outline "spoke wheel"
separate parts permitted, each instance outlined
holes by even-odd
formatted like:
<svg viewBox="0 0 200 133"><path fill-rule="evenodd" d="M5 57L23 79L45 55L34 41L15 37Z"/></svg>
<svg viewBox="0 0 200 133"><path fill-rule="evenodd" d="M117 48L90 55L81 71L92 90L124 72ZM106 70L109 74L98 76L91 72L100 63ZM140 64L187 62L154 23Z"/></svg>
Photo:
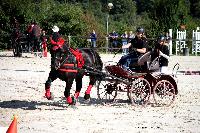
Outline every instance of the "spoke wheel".
<svg viewBox="0 0 200 133"><path fill-rule="evenodd" d="M166 80L162 80L158 82L157 83L154 88L153 91L153 95L155 103L158 106L167 106L167 107L171 105L175 99L175 90L174 86L168 81Z"/></svg>
<svg viewBox="0 0 200 133"><path fill-rule="evenodd" d="M134 80L128 89L128 96L130 100L132 105L139 105L146 106L148 104L151 92L151 87L149 83L146 79L142 78L138 78Z"/></svg>
<svg viewBox="0 0 200 133"><path fill-rule="evenodd" d="M105 103L109 103L114 101L117 95L117 89L118 91L117 85L118 84L114 83L111 82L113 80L111 79L104 79L99 81L98 80L97 88L97 92L98 98L101 102ZM109 81L110 80L111 80L111 81Z"/></svg>

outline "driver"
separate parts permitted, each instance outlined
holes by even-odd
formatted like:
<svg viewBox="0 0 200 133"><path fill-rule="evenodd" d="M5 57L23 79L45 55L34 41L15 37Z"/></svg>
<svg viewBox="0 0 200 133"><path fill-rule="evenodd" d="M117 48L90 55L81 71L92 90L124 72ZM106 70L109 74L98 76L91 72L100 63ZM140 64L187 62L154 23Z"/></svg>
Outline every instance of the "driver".
<svg viewBox="0 0 200 133"><path fill-rule="evenodd" d="M122 57L119 62L118 64L119 64L125 67L134 66L140 56L147 52L147 40L144 34L144 29L140 27L138 29L137 27L136 33L136 37L134 39L130 40L130 41L127 45L123 45L122 48L129 48L129 54Z"/></svg>

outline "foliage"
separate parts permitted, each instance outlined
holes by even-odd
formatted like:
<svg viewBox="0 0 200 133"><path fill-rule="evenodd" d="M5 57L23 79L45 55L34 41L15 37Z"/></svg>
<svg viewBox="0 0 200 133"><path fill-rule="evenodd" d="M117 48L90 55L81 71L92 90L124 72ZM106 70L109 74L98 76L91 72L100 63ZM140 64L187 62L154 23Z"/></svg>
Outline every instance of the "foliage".
<svg viewBox="0 0 200 133"><path fill-rule="evenodd" d="M106 23L108 14L109 14L109 32L113 32L111 31L114 30L121 34L125 31L134 31L138 27L144 27L148 38L155 38L159 34L164 32L171 28L175 31L182 24L186 25L186 29L189 31L195 30L200 21L200 4L199 0L108 0L48 0L1 0L0 7L0 48L10 48L9 40L9 36L12 31L12 25L11 21L13 17L17 18L21 25L21 31L24 32L29 24L34 21L38 22L40 26L48 32L48 34L51 34L53 25L57 25L60 29L60 34L68 36L68 35L77 36L84 36L84 38L77 38L72 45L81 47L82 46L86 46L87 41L86 40L92 30L96 31L98 38L98 46L105 46L106 27ZM109 10L107 5L110 1L114 4L113 8ZM191 38L190 34L187 35Z"/></svg>

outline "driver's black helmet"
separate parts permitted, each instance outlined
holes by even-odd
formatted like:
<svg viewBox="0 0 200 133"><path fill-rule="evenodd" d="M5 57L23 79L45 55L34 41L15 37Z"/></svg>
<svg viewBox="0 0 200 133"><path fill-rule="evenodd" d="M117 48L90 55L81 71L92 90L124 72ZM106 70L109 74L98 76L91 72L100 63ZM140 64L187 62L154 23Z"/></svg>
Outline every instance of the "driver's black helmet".
<svg viewBox="0 0 200 133"><path fill-rule="evenodd" d="M137 28L136 32L140 33L144 33L144 31L145 33L144 28L140 27L138 28Z"/></svg>
<svg viewBox="0 0 200 133"><path fill-rule="evenodd" d="M166 39L167 38L163 35L159 35L161 36L158 36L157 41L165 41Z"/></svg>

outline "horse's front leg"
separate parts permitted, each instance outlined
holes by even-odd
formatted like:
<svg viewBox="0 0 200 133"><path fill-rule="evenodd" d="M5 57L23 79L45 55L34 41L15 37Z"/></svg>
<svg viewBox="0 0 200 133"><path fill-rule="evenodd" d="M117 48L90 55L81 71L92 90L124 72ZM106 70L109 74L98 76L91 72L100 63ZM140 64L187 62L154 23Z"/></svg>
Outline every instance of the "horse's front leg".
<svg viewBox="0 0 200 133"><path fill-rule="evenodd" d="M64 95L66 98L67 103L71 105L72 105L76 103L74 97L73 99L70 95L70 91L73 83L74 78L69 78L71 79L68 79L64 82L66 82L65 92L64 90Z"/></svg>
<svg viewBox="0 0 200 133"><path fill-rule="evenodd" d="M50 90L51 84L56 78L57 80L57 71L55 70L51 70L49 74L49 76L45 84L45 97L49 100L53 100L54 98L54 97L51 92Z"/></svg>
<svg viewBox="0 0 200 133"><path fill-rule="evenodd" d="M89 85L86 91L85 90L85 94L84 99L86 100L90 99L90 93L92 88L96 81L96 78L94 76L90 76L90 80Z"/></svg>
<svg viewBox="0 0 200 133"><path fill-rule="evenodd" d="M78 99L80 92L82 88L82 80L83 76L82 75L78 75L78 77L77 75L75 81L76 79L76 90L74 96L77 100Z"/></svg>

